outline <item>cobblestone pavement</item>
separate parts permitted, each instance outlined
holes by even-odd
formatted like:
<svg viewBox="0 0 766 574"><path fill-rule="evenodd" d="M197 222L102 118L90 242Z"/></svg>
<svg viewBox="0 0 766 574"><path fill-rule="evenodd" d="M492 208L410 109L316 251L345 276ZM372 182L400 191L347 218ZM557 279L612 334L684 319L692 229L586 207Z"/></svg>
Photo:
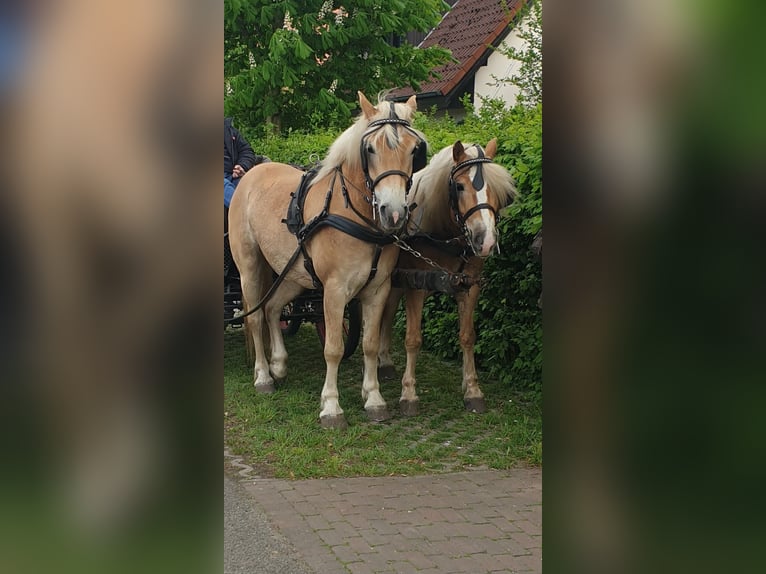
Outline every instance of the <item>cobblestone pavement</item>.
<svg viewBox="0 0 766 574"><path fill-rule="evenodd" d="M253 477L246 465L234 460L242 484L275 527L290 541L306 563L319 574L361 574L542 573L542 472L538 469L517 469L509 471L484 470L428 476L335 479L291 481Z"/></svg>
<svg viewBox="0 0 766 574"><path fill-rule="evenodd" d="M224 476L224 574L315 574L313 569L308 566L291 543L275 529L266 516L253 502L252 498L237 481Z"/></svg>

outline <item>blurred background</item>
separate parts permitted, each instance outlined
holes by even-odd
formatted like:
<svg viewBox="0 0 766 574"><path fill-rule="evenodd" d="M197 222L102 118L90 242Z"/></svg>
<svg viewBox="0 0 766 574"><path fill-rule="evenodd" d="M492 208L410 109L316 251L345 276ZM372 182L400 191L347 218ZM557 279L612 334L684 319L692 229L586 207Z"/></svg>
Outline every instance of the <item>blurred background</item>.
<svg viewBox="0 0 766 574"><path fill-rule="evenodd" d="M0 198L0 318L0 449L0 572L209 572L221 568L222 506L220 491L222 350L218 306L220 295L220 123L222 112L222 5L181 1L115 3L90 0L34 1L0 6L0 98L2 194Z"/></svg>
<svg viewBox="0 0 766 574"><path fill-rule="evenodd" d="M751 572L765 569L759 540L763 540L764 428L764 342L766 274L760 250L764 244L766 123L764 110L763 37L755 28L763 21L763 4L752 2L693 2L674 1L548 2L544 5L544 146L546 254L544 262L545 302L545 480L544 565L550 572Z"/></svg>

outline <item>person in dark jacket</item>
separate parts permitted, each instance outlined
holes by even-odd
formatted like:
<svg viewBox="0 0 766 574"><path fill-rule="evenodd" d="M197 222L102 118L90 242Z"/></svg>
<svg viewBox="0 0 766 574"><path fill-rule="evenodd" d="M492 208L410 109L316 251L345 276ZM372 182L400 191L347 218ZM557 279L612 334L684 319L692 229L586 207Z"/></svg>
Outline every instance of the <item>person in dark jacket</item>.
<svg viewBox="0 0 766 574"><path fill-rule="evenodd" d="M242 175L256 165L270 161L266 156L256 155L250 145L237 129L233 127L231 118L224 118L224 205L227 210Z"/></svg>
<svg viewBox="0 0 766 574"><path fill-rule="evenodd" d="M271 161L268 157L255 154L251 146L240 133L237 129L233 127L231 118L224 118L224 232L228 232L228 209L236 188L242 177L246 172L256 165ZM237 272L230 251L228 237L224 235L224 282L236 276Z"/></svg>

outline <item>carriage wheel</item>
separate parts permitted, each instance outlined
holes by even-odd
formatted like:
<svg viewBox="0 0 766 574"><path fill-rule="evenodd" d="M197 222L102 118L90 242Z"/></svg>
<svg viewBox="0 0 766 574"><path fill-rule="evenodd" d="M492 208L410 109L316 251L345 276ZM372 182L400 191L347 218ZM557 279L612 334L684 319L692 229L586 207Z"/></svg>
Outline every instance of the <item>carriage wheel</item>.
<svg viewBox="0 0 766 574"><path fill-rule="evenodd" d="M301 318L295 318L289 319L280 319L280 325L283 336L292 336L297 333L301 325ZM293 311L293 304L292 302L285 306L282 313L283 317L289 317Z"/></svg>
<svg viewBox="0 0 766 574"><path fill-rule="evenodd" d="M344 311L343 332L344 349L343 360L352 356L358 346L361 332L361 310L359 300L353 299L346 307ZM315 325L318 335L323 347L325 342L326 330L324 320L319 320Z"/></svg>

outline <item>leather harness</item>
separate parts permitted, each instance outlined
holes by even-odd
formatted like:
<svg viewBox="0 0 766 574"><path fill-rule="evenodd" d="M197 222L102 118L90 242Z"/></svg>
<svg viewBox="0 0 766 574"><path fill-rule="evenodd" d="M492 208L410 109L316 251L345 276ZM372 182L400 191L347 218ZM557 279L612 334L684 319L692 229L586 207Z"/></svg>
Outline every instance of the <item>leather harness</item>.
<svg viewBox="0 0 766 574"><path fill-rule="evenodd" d="M323 210L307 223L304 221L303 206L319 167L304 174L297 190L291 194L291 198L286 217L283 221L298 240L298 250L304 255L304 266L311 277L315 289L322 289L322 284L315 271L312 260L305 246L305 242L321 227L332 227L355 238L375 246L370 273L364 287L372 281L377 272L377 267L383 246L392 244L394 240L393 236L379 231L374 221L377 205L377 199L374 192L375 188L384 178L395 175L405 177L406 183L405 196L409 194L412 183L412 175L400 170L388 170L378 175L374 180L370 177L367 138L376 131L388 125L400 126L417 137L418 142L414 150L412 171L413 173L426 166L427 144L416 131L412 129L409 121L398 117L395 110L395 104L390 101L390 110L388 118L371 121L360 141L360 158L366 189L370 192L370 196L363 193L363 199L372 206L373 220L361 213L352 202L346 184L346 179L340 167L336 166L332 181L326 195ZM337 214L329 213L329 209L336 182L339 177L345 206L353 211L366 225ZM281 275L285 274L294 260L295 254Z"/></svg>
<svg viewBox="0 0 766 574"><path fill-rule="evenodd" d="M288 230L298 239L298 251L304 255L304 266L311 277L315 289L321 289L322 285L314 269L313 262L305 246L305 242L319 229L326 227L334 228L360 240L375 245L375 250L370 272L365 286L376 276L377 266L384 245L392 244L394 240L392 236L383 233L372 227L375 223L359 212L351 201L346 184L345 177L340 168L336 167L331 184L326 194L323 210L308 222L304 222L303 207L313 180L319 168L314 169L304 174L296 191L291 194L291 199L288 209L286 218L281 221L286 224ZM346 207L351 208L354 213L367 223L367 226L337 214L329 213L329 208L336 182L340 176L341 189Z"/></svg>

